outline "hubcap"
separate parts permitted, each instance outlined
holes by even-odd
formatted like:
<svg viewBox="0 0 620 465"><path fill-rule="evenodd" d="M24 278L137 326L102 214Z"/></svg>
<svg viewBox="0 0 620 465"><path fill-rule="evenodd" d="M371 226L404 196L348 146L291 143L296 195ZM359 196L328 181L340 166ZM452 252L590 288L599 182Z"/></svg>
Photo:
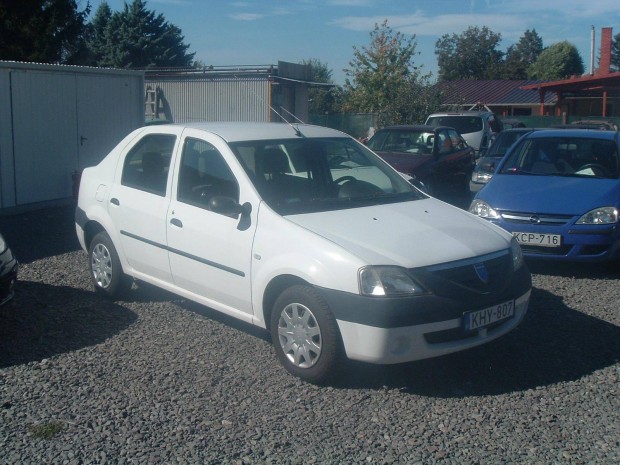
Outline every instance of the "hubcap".
<svg viewBox="0 0 620 465"><path fill-rule="evenodd" d="M107 248L104 244L97 243L93 249L91 259L91 269L97 286L105 289L110 286L112 278L113 269L112 268L112 261L109 250Z"/></svg>
<svg viewBox="0 0 620 465"><path fill-rule="evenodd" d="M312 312L308 308L301 304L297 303L293 303L286 306L282 311L279 319L278 326L279 342L284 353L291 363L300 368L309 368L315 365L320 356L322 343L321 332L318 324Z"/></svg>

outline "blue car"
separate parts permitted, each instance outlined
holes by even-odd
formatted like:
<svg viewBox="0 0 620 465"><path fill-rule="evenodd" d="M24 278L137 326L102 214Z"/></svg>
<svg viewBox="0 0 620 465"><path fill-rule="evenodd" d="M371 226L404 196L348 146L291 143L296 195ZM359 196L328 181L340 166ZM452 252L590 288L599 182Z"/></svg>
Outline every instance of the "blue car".
<svg viewBox="0 0 620 465"><path fill-rule="evenodd" d="M473 199L469 211L511 232L520 244L526 257L543 259L600 262L620 259L620 224L619 133L615 131L553 129L532 132L524 136L507 153L489 183Z"/></svg>

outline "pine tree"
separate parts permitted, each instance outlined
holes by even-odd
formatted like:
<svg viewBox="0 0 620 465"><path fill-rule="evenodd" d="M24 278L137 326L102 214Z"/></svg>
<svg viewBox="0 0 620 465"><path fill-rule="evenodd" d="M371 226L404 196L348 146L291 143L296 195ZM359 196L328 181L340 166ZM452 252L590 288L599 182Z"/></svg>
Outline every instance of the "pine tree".
<svg viewBox="0 0 620 465"><path fill-rule="evenodd" d="M179 28L167 22L162 14L158 14L146 8L146 2L142 0L135 0L130 4L125 3L123 11L117 12L108 17L106 11L98 10L93 26L93 43L95 47L92 51L97 58L97 65L102 66L125 68L180 67L188 67L192 65L194 53L188 53L189 45L184 44L184 36Z"/></svg>
<svg viewBox="0 0 620 465"><path fill-rule="evenodd" d="M86 27L85 22L90 10L89 4L81 11L76 0L0 0L0 59L9 60L48 63L81 64L85 48L83 38Z"/></svg>

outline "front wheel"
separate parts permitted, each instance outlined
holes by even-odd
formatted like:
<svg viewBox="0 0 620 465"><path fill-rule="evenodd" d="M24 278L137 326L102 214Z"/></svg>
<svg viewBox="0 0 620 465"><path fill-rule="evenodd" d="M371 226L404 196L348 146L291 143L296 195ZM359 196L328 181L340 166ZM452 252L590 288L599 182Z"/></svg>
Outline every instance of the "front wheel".
<svg viewBox="0 0 620 465"><path fill-rule="evenodd" d="M341 342L336 320L325 301L316 290L309 286L301 285L295 285L283 291L276 301L271 315L270 330L273 344L278 358L284 367L292 374L308 382L319 384L330 380L335 374L341 354Z"/></svg>
<svg viewBox="0 0 620 465"><path fill-rule="evenodd" d="M108 234L104 232L99 232L93 239L89 248L89 265L92 280L96 291L101 293L108 297L113 299L119 297L130 288L132 283L131 278L124 274L117 252Z"/></svg>

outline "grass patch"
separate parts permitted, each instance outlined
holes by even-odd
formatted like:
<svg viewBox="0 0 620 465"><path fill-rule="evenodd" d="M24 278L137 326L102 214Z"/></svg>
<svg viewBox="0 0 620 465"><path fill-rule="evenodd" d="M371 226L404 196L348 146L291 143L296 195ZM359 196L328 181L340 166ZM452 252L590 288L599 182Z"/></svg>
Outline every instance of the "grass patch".
<svg viewBox="0 0 620 465"><path fill-rule="evenodd" d="M56 435L63 431L64 427L63 423L56 421L51 421L44 423L36 424L32 424L28 426L28 430L36 437L40 439L51 439Z"/></svg>

